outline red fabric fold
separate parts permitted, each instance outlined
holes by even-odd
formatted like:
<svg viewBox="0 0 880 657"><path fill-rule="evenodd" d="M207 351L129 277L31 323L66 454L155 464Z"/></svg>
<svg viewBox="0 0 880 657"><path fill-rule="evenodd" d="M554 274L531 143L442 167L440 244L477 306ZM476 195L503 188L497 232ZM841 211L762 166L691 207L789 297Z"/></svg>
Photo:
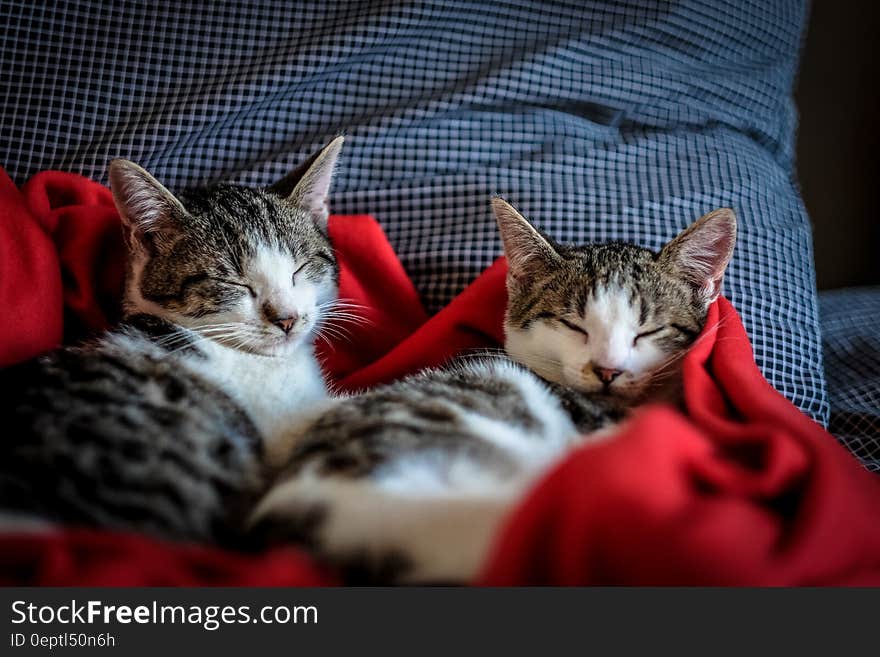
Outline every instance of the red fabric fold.
<svg viewBox="0 0 880 657"><path fill-rule="evenodd" d="M862 469L834 438L796 409L764 380L755 364L745 331L732 305L722 298L712 307L706 329L684 363L686 414L661 406L641 409L613 439L577 450L545 476L513 511L497 537L479 584L670 584L791 585L880 584L880 480ZM117 216L107 189L74 174L43 172L18 191L5 175L0 175L0 366L29 358L60 343L109 326L117 316L124 257ZM344 390L356 390L389 381L426 366L440 364L463 351L499 345L505 301L505 262L501 258L437 315L427 318L411 282L376 222L368 216L333 216L329 231L341 264L340 296L358 305L362 322L346 327L350 340L334 340L319 347L329 378ZM56 532L0 536L0 582L7 584L186 585L312 585L337 582L292 547L249 556L209 548L163 543L138 536L70 529Z"/></svg>
<svg viewBox="0 0 880 657"><path fill-rule="evenodd" d="M32 214L13 183L4 172L0 169L0 306L3 320L0 324L0 366L25 359L61 343L63 322L62 287L59 258L50 236L39 218Z"/></svg>

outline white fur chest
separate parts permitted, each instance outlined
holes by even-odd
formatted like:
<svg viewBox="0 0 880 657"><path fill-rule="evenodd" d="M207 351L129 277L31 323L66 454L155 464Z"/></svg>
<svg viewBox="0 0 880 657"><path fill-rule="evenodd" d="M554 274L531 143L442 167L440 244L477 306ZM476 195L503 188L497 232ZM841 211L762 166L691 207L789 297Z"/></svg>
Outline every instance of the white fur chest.
<svg viewBox="0 0 880 657"><path fill-rule="evenodd" d="M216 385L238 402L247 412L265 438L271 457L278 447L287 443L286 437L301 415L311 410L328 396L322 373L310 345L305 345L288 357L270 357L252 354L207 341L199 346L207 357L187 356L183 358L185 365Z"/></svg>

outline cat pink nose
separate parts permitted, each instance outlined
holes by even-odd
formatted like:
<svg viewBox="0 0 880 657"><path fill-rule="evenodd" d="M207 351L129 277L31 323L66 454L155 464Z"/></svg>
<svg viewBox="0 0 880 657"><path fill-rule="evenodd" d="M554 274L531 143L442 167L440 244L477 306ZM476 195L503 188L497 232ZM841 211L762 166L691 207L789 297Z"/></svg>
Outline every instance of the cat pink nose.
<svg viewBox="0 0 880 657"><path fill-rule="evenodd" d="M277 319L272 323L282 329L285 333L289 333L292 329L296 323L298 319L298 315L294 314L288 317Z"/></svg>
<svg viewBox="0 0 880 657"><path fill-rule="evenodd" d="M622 374L622 370L610 368L601 367L596 367L592 368L597 377L605 384L609 384L621 374Z"/></svg>

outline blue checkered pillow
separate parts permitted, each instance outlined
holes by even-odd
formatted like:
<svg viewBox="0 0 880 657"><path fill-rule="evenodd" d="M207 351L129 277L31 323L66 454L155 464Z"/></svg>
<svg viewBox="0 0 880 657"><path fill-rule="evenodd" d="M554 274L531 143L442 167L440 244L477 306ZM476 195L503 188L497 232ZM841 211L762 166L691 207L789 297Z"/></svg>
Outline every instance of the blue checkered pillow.
<svg viewBox="0 0 880 657"><path fill-rule="evenodd" d="M719 206L734 206L740 218L740 239L725 290L741 312L763 371L773 384L816 420L827 420L815 296L810 226L792 176L794 110L790 95L805 11L803 2L699 2L469 2L457 0L412 3L341 1L202 3L198 12L185 2L116 2L2 3L2 16L0 161L17 181L42 168L71 169L104 181L106 161L118 155L137 160L173 188L222 178L265 185L339 131L349 136L333 200L334 212L375 214L432 311L445 304L501 251L487 199L500 192L554 237L567 241L625 239L656 247L704 212Z"/></svg>
<svg viewBox="0 0 880 657"><path fill-rule="evenodd" d="M880 474L880 327L877 322L880 317L880 286L827 291L820 294L820 308L823 338L825 368L830 406L829 430L858 458L867 469Z"/></svg>

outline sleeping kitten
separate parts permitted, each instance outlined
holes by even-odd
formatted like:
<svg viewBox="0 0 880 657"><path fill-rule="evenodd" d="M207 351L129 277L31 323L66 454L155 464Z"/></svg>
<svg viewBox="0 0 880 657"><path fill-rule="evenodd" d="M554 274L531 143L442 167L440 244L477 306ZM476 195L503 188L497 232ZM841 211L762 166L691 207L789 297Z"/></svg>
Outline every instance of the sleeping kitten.
<svg viewBox="0 0 880 657"><path fill-rule="evenodd" d="M327 233L327 195L342 142L341 136L276 185L261 191L227 184L186 191L175 197L141 167L121 159L110 163L110 181L130 252L122 326L88 345L63 349L0 373L0 396L6 405L4 438L0 441L0 502L7 510L37 514L65 523L144 532L164 538L204 541L231 541L239 532L244 514L263 490L271 460L283 458L287 428L304 408L328 396L313 350L314 335L336 300L338 269Z"/></svg>
<svg viewBox="0 0 880 657"><path fill-rule="evenodd" d="M532 481L592 432L608 433L632 404L651 397L664 381L673 378L680 360L702 329L708 308L720 292L722 277L734 247L736 224L732 210L721 209L704 216L657 253L633 245L616 243L576 247L560 246L534 228L505 201L492 200L509 266L505 348L511 359L479 360L427 371L334 404L314 421L297 443L288 466L253 514L254 535L265 541L301 541L325 559L348 570L349 577L385 582L467 582L476 575L500 523Z"/></svg>

